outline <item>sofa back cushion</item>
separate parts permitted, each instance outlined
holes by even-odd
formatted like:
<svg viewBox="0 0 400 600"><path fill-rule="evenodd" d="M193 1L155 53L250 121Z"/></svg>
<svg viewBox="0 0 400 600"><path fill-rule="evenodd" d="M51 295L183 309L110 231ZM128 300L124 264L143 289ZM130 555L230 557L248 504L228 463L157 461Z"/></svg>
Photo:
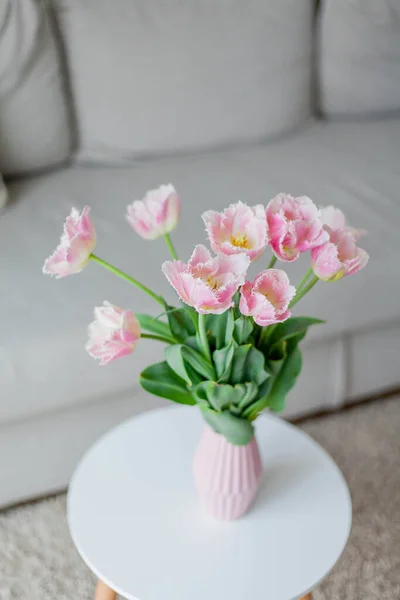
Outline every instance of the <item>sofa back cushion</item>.
<svg viewBox="0 0 400 600"><path fill-rule="evenodd" d="M8 197L8 192L3 180L2 174L0 172L0 209L4 207L7 201Z"/></svg>
<svg viewBox="0 0 400 600"><path fill-rule="evenodd" d="M43 3L39 0L1 0L0 5L0 170L5 174L15 174L51 166L68 159L71 147L71 130L63 87L59 56L50 22Z"/></svg>
<svg viewBox="0 0 400 600"><path fill-rule="evenodd" d="M327 115L357 115L382 114L400 110L400 0L323 0L319 17L318 54L321 104L322 111Z"/></svg>
<svg viewBox="0 0 400 600"><path fill-rule="evenodd" d="M211 147L279 134L301 123L310 115L310 71L312 36L313 0L168 0L117 0L52 0L57 9L68 62L78 124L80 157L88 160L122 161L153 154Z"/></svg>

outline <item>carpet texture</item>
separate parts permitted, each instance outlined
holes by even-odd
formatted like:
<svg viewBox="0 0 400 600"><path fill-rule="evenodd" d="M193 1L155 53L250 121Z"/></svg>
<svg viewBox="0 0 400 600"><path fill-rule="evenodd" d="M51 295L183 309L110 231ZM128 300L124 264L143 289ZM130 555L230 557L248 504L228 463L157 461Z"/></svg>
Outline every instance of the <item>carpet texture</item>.
<svg viewBox="0 0 400 600"><path fill-rule="evenodd" d="M373 402L339 413L304 422L301 427L325 447L341 468L349 484L352 496L354 513L352 533L346 550L330 575L314 593L314 600L400 600L400 397ZM93 600L94 579L77 554L70 539L65 518L65 496L63 495L0 513L0 600Z"/></svg>

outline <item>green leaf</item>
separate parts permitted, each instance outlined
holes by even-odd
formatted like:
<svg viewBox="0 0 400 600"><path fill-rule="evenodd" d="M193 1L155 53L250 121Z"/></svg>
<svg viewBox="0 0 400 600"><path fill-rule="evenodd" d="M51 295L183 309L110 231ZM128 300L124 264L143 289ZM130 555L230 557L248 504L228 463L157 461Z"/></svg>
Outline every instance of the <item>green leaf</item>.
<svg viewBox="0 0 400 600"><path fill-rule="evenodd" d="M256 348L252 345L250 350L247 355L246 374L247 381L254 382L258 385L260 385L270 376L265 370L265 359L263 354Z"/></svg>
<svg viewBox="0 0 400 600"><path fill-rule="evenodd" d="M187 363L185 363L185 368L190 379L192 383L193 388L205 379Z"/></svg>
<svg viewBox="0 0 400 600"><path fill-rule="evenodd" d="M294 385L301 370L302 364L302 358L301 353L298 347L296 338L293 338L287 342L287 355L285 359L277 362L276 368L278 367L275 377L271 377L271 387L266 390L260 388L260 392L265 391L265 397L261 397L250 407L245 411L244 415L252 421L262 410L268 407L277 412L283 410L287 394Z"/></svg>
<svg viewBox="0 0 400 600"><path fill-rule="evenodd" d="M283 410L287 394L291 390L294 385L301 370L302 364L302 355L297 345L295 345L285 360L278 374L273 381L271 389L267 397L268 405L273 411L277 412Z"/></svg>
<svg viewBox="0 0 400 600"><path fill-rule="evenodd" d="M250 344L246 345L239 346L234 349L234 355L232 363L231 381L233 384L238 383L246 381L247 363L247 356L252 346Z"/></svg>
<svg viewBox="0 0 400 600"><path fill-rule="evenodd" d="M274 325L268 340L268 345L272 350L274 346L280 342L286 341L293 337L294 337L301 333L305 336L307 329L312 325L325 323L322 320L309 317L292 317L281 323Z"/></svg>
<svg viewBox="0 0 400 600"><path fill-rule="evenodd" d="M175 344L165 349L165 355L166 361L170 368L180 377L185 380L188 385L192 385L192 383L197 383L203 379L215 379L215 374L213 366L201 355L190 347L182 344ZM193 371L194 371L202 377L195 376L193 378Z"/></svg>
<svg viewBox="0 0 400 600"><path fill-rule="evenodd" d="M285 358L286 354L286 348L287 342L283 341L275 344L271 347L264 349L264 354L267 358L266 362L270 361L274 364L277 364Z"/></svg>
<svg viewBox="0 0 400 600"><path fill-rule="evenodd" d="M234 318L233 311L230 309L219 315L210 314L206 316L206 325L207 335L211 344L217 349L220 349L229 344L232 338L234 325Z"/></svg>
<svg viewBox="0 0 400 600"><path fill-rule="evenodd" d="M232 343L222 348L213 352L213 361L215 366L216 374L218 381L222 383L228 381L230 376L232 359L233 359L234 347Z"/></svg>
<svg viewBox="0 0 400 600"><path fill-rule="evenodd" d="M228 384L220 384L213 381L201 382L196 388L195 393L200 400L205 401L215 410L220 411L234 407L242 407L253 401L258 392L258 386L254 383L246 383L233 386Z"/></svg>
<svg viewBox="0 0 400 600"><path fill-rule="evenodd" d="M252 439L254 435L254 427L248 420L240 418L227 411L217 412L202 405L200 407L204 418L209 425L218 433L222 434L231 444L238 445L247 445Z"/></svg>
<svg viewBox="0 0 400 600"><path fill-rule="evenodd" d="M266 379L270 375L264 370L265 359L263 354L251 344L235 347L234 352L230 382L234 384L245 382L253 382L260 386Z"/></svg>
<svg viewBox="0 0 400 600"><path fill-rule="evenodd" d="M213 408L218 411L228 408L232 404L237 404L243 394L243 391L230 385L224 384L219 384L213 381L203 381L196 388L195 393L198 398L202 400L206 400L210 405Z"/></svg>
<svg viewBox="0 0 400 600"><path fill-rule="evenodd" d="M215 379L215 373L213 365L207 360L199 353L192 348L188 346L184 345L182 348L182 355L185 362L187 363L202 376L207 379Z"/></svg>
<svg viewBox="0 0 400 600"><path fill-rule="evenodd" d="M285 359L285 353L282 353L282 358L274 359L269 359L265 361L265 368L271 375L276 376L279 372Z"/></svg>
<svg viewBox="0 0 400 600"><path fill-rule="evenodd" d="M195 327L195 331L196 330L198 326L198 322L199 314L194 308L184 303L183 302L183 306L184 308L191 318Z"/></svg>
<svg viewBox="0 0 400 600"><path fill-rule="evenodd" d="M261 386L258 387L256 397L252 401L245 404L244 402L241 403L241 407L242 411L241 416L250 420L254 420L254 419L266 406L266 397L268 394L274 379L273 377L269 377Z"/></svg>
<svg viewBox="0 0 400 600"><path fill-rule="evenodd" d="M270 377L262 384L258 387L258 389L257 398L260 399L266 396L268 393L274 381L274 378Z"/></svg>
<svg viewBox="0 0 400 600"><path fill-rule="evenodd" d="M157 319L150 315L139 313L135 313L135 317L136 316L142 329L148 332L168 338L173 341L173 337L170 328L168 324Z"/></svg>
<svg viewBox="0 0 400 600"><path fill-rule="evenodd" d="M150 393L182 404L195 405L195 400L187 389L185 382L173 372L166 362L162 362L151 365L143 371L140 376L140 382L143 388Z"/></svg>
<svg viewBox="0 0 400 600"><path fill-rule="evenodd" d="M194 336L189 336L185 341L185 345L190 347L197 352L201 352L200 351L196 335L192 335Z"/></svg>
<svg viewBox="0 0 400 600"><path fill-rule="evenodd" d="M168 365L178 376L185 380L188 385L192 385L192 382L190 378L186 369L182 354L182 350L183 346L180 344L176 344L166 348L164 352L165 358Z"/></svg>
<svg viewBox="0 0 400 600"><path fill-rule="evenodd" d="M241 416L242 410L239 406L231 405L229 408L230 413L234 415L235 416L242 418L242 414Z"/></svg>
<svg viewBox="0 0 400 600"><path fill-rule="evenodd" d="M301 340L305 337L307 330L303 330L287 339L274 345L273 352L269 358L265 362L265 369L273 376L278 375L289 353L291 353L295 346L297 346Z"/></svg>
<svg viewBox="0 0 400 600"><path fill-rule="evenodd" d="M242 387L244 393L241 399L238 404L238 407L242 410L247 406L253 402L259 393L259 388L256 384L251 382L248 382L244 384L239 384L238 387ZM265 385L263 383L261 387ZM267 382L268 384L268 379Z"/></svg>
<svg viewBox="0 0 400 600"><path fill-rule="evenodd" d="M174 337L180 342L185 342L189 336L195 335L196 331L196 328L192 318L191 313L192 309L189 307L185 307L174 310L167 313L170 329ZM174 308L167 305L168 309Z"/></svg>
<svg viewBox="0 0 400 600"><path fill-rule="evenodd" d="M245 343L252 332L254 327L253 322L247 317L242 316L236 320L235 320L234 324L234 328L233 335L236 342L240 345Z"/></svg>

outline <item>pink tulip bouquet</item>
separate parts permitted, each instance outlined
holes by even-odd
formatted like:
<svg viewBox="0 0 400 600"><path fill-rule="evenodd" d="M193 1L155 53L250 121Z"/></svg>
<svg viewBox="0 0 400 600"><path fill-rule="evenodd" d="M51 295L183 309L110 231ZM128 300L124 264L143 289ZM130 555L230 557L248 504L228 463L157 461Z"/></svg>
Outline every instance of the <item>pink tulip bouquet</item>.
<svg viewBox="0 0 400 600"><path fill-rule="evenodd" d="M292 315L292 309L318 281L333 282L357 272L367 264L368 254L357 245L363 232L349 226L342 212L332 207L318 209L310 198L279 194L267 204L251 207L241 202L233 204L222 212L206 211L203 217L212 252L203 245L196 245L188 262L179 261L170 237L179 220L180 200L172 184L147 193L143 200L134 201L127 209L127 220L134 231L146 240L164 237L173 259L162 264L162 271L182 302L179 306L170 306L160 294L95 255L96 233L86 206L81 213L74 209L66 220L60 244L44 264L43 272L58 278L81 272L90 260L110 270L147 294L162 308L160 316L137 314L107 302L94 310L95 320L89 327L88 353L103 365L133 352L142 337L165 344L165 361L150 366L141 373L140 383L148 392L179 403L198 406L206 422L233 445L242 446L249 444L254 434L253 422L263 410L281 411L284 407L285 398L300 372L302 363L299 345L311 325L321 323L319 319ZM275 266L278 261L293 262L304 252L310 252L310 268L297 286L292 285L285 271ZM261 270L252 281L247 278L250 263L256 261ZM268 249L271 255L269 262L264 264L264 252Z"/></svg>

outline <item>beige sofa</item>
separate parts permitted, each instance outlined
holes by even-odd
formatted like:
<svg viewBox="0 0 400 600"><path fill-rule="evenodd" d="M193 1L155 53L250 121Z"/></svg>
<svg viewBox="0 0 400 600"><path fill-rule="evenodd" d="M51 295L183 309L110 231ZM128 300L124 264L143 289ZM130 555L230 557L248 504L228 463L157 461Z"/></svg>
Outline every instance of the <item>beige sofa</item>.
<svg viewBox="0 0 400 600"><path fill-rule="evenodd" d="M105 299L141 312L151 310L145 296L91 264L84 274L56 282L42 276L41 266L58 241L62 221L72 206L90 205L98 234L97 253L173 298L159 268L167 253L162 242L147 243L135 236L124 220L125 206L149 188L172 181L182 197L183 215L174 239L180 255L187 258L195 242L205 240L200 214L209 207L222 208L233 201L266 202L279 191L310 195L319 205L334 204L343 209L355 225L370 230L364 244L371 256L369 267L358 276L333 284L319 284L302 306L302 313L328 319L328 324L314 329L304 347L304 368L298 385L289 398L286 415L295 416L335 407L400 384L399 226L400 222L400 7L398 3L357 0L324 0L317 9L312 0L201 0L151 0L145 3L134 0L3 0L0 4L0 166L10 197L0 217L0 386L0 506L65 487L80 455L98 435L127 416L162 403L138 390L137 374L162 351L146 340L135 355L102 369L85 354L86 329L94 306ZM302 261L289 270L295 282L307 266Z"/></svg>

